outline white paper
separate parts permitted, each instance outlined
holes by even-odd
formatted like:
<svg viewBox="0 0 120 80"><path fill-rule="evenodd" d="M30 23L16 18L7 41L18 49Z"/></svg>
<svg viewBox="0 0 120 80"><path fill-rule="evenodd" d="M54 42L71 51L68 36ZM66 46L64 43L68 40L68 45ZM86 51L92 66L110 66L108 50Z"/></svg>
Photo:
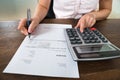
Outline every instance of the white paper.
<svg viewBox="0 0 120 80"><path fill-rule="evenodd" d="M31 75L42 76L59 77L77 78L79 78L79 74L77 62L73 61L67 47L65 38L64 33L64 29L67 28L71 28L71 25L55 24L40 24L32 34L31 38L29 40L28 36L25 38L20 46L12 59L6 68L3 72L6 73L20 74Z"/></svg>

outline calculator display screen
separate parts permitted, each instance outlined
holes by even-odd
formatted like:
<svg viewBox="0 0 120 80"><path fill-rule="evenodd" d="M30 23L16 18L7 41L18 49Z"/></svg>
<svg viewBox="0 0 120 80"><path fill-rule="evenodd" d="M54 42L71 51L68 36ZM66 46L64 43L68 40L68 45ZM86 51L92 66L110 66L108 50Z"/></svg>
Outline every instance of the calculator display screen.
<svg viewBox="0 0 120 80"><path fill-rule="evenodd" d="M98 45L84 45L75 47L77 52L80 53L86 53L97 52L101 52L112 51L116 51L116 50L112 45L106 44L100 44Z"/></svg>

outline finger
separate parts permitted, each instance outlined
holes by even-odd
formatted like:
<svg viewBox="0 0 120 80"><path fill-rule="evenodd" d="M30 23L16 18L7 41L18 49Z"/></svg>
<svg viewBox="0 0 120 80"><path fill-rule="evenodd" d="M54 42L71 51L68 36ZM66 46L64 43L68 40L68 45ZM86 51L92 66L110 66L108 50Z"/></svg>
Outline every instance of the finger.
<svg viewBox="0 0 120 80"><path fill-rule="evenodd" d="M89 26L91 23L90 17L87 16L85 20L85 26L86 28L89 27Z"/></svg>
<svg viewBox="0 0 120 80"><path fill-rule="evenodd" d="M91 24L90 27L92 27L96 22L96 20L94 19Z"/></svg>
<svg viewBox="0 0 120 80"><path fill-rule="evenodd" d="M28 32L26 28L24 27L22 27L21 31L24 35L28 35Z"/></svg>
<svg viewBox="0 0 120 80"><path fill-rule="evenodd" d="M24 35L28 35L28 31L25 27L23 30Z"/></svg>
<svg viewBox="0 0 120 80"><path fill-rule="evenodd" d="M23 35L28 35L28 32L24 30L21 30L21 33L25 34Z"/></svg>
<svg viewBox="0 0 120 80"><path fill-rule="evenodd" d="M83 20L80 25L80 32L82 33L84 30L85 26L85 22Z"/></svg>
<svg viewBox="0 0 120 80"><path fill-rule="evenodd" d="M92 27L95 23L97 21L93 18L90 18L89 22L88 27Z"/></svg>
<svg viewBox="0 0 120 80"><path fill-rule="evenodd" d="M31 33L32 33L34 29L35 29L38 24L33 20L28 29L28 32Z"/></svg>
<svg viewBox="0 0 120 80"><path fill-rule="evenodd" d="M20 20L18 28L24 35L28 35L28 32L26 28L25 29L26 23L26 19L24 18L25 19L21 19L21 22Z"/></svg>
<svg viewBox="0 0 120 80"><path fill-rule="evenodd" d="M19 23L18 29L21 30L22 27L25 27L26 23L26 18L22 19L21 20Z"/></svg>
<svg viewBox="0 0 120 80"><path fill-rule="evenodd" d="M94 18L90 18L89 20L88 27L92 27L94 23L95 19L94 21Z"/></svg>
<svg viewBox="0 0 120 80"><path fill-rule="evenodd" d="M80 27L80 19L75 27L76 28Z"/></svg>

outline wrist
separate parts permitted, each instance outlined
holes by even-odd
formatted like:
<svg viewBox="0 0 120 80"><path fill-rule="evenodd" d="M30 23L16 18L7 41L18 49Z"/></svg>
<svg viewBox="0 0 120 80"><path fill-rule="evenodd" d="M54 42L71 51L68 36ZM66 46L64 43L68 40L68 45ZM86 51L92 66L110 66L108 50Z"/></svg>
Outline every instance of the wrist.
<svg viewBox="0 0 120 80"><path fill-rule="evenodd" d="M96 14L92 13L88 13L92 16L93 16L94 19L96 19Z"/></svg>
<svg viewBox="0 0 120 80"><path fill-rule="evenodd" d="M33 16L33 20L37 23L41 22L40 21L39 17L35 16Z"/></svg>

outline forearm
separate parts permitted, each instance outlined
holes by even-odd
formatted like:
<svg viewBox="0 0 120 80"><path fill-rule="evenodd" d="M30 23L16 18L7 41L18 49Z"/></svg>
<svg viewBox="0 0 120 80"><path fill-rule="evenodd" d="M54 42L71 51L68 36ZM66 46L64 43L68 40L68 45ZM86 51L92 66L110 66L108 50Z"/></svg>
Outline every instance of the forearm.
<svg viewBox="0 0 120 80"><path fill-rule="evenodd" d="M33 18L36 18L34 19L38 20L38 22L41 22L45 17L48 11L49 7L50 0L48 0L48 3L47 3L43 1L44 2L39 2L36 7L35 12Z"/></svg>
<svg viewBox="0 0 120 80"><path fill-rule="evenodd" d="M90 12L95 16L96 20L101 20L106 19L109 15L112 9L112 0L100 0L99 3L99 10L98 11Z"/></svg>
<svg viewBox="0 0 120 80"><path fill-rule="evenodd" d="M111 12L111 9L102 9L102 10L91 12L88 14L93 14L96 20L102 20L107 18Z"/></svg>

